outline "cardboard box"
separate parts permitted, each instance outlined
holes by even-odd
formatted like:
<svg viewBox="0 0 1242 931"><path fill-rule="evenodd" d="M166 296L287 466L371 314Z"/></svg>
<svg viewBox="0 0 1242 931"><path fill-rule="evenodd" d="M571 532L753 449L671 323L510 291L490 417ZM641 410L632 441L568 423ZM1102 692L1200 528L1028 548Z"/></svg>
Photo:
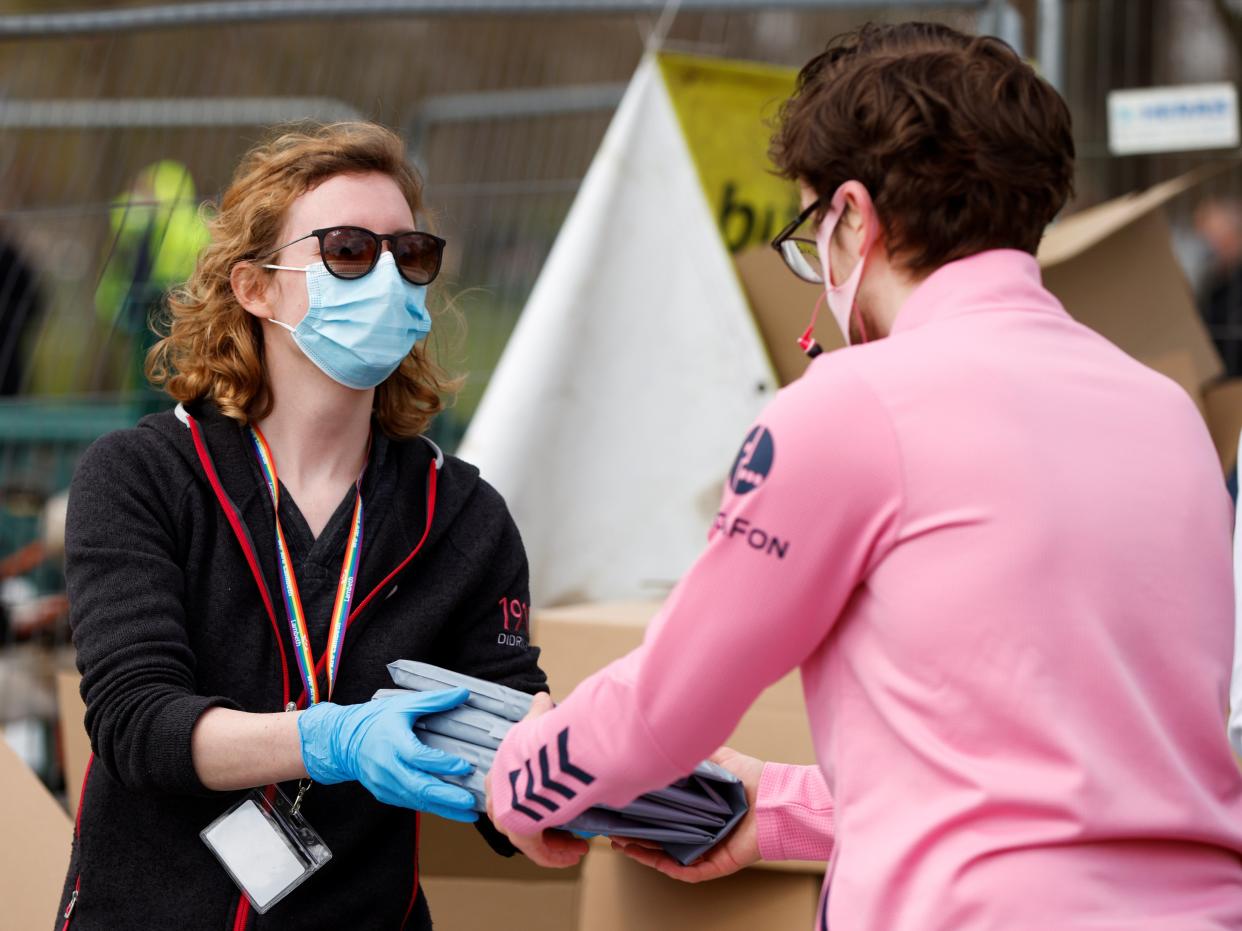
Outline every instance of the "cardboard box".
<svg viewBox="0 0 1242 931"><path fill-rule="evenodd" d="M639 601L557 607L536 611L532 618L532 641L544 649L539 662L548 675L550 688L554 697L566 696L581 681L602 667L629 652L640 644L647 624L660 608L660 602ZM812 764L815 760L799 675L794 672L766 690L747 713L727 743L736 750L762 759L799 764Z"/></svg>
<svg viewBox="0 0 1242 931"><path fill-rule="evenodd" d="M822 864L819 873L798 873L746 870L732 876L700 884L683 884L637 863L603 845L595 845L585 861L578 926L583 931L681 931L706 927L718 931L751 931L755 929L790 929L796 931L813 927L822 883Z"/></svg>
<svg viewBox="0 0 1242 931"><path fill-rule="evenodd" d="M1196 404L1206 421L1208 415L1202 388L1191 354L1185 350L1178 350L1155 357L1139 360L1151 368L1167 377L1182 387Z"/></svg>
<svg viewBox="0 0 1242 931"><path fill-rule="evenodd" d="M1226 473L1231 472L1237 465L1239 436L1242 431L1242 379L1229 379L1207 388L1203 395L1203 404L1206 409L1207 423Z"/></svg>
<svg viewBox="0 0 1242 931"><path fill-rule="evenodd" d="M503 922L506 928L536 931L619 931L632 928L647 931L708 927L719 929L809 927L812 923L825 864L784 862L704 885L680 884L614 853L605 842L597 842L579 870L544 871L520 857L507 860L495 856L475 831L435 818L424 818L422 849L423 881L438 929L473 929ZM536 612L532 619L532 640L544 649L541 658L553 695L565 695L590 674L636 647L660 603L643 601L561 607ZM814 760L800 683L795 673L765 692L738 727L728 743L741 751L767 759L808 763Z"/></svg>
<svg viewBox="0 0 1242 931"><path fill-rule="evenodd" d="M59 733L66 793L67 809L71 815L76 815L84 776L91 753L90 741L84 725L85 707L80 694L80 678L76 670L62 669L56 673L55 681L57 702L59 710Z"/></svg>
<svg viewBox="0 0 1242 931"><path fill-rule="evenodd" d="M1134 194L1085 210L1057 223L1045 236L1039 251L1045 285L1060 299L1070 313L1137 358L1181 385L1197 404L1206 421L1225 473L1236 466L1238 438L1242 425L1242 380L1219 381L1224 368L1195 304L1192 292L1173 250L1163 208L1170 200L1192 189L1221 167L1208 166Z"/></svg>
<svg viewBox="0 0 1242 931"><path fill-rule="evenodd" d="M503 928L507 931L573 931L594 926L578 924L580 885L578 881L526 881L426 875L421 880L437 931L477 931L484 928Z"/></svg>
<svg viewBox="0 0 1242 931"><path fill-rule="evenodd" d="M471 829L462 829L439 819L424 818L422 881L437 929L464 931L503 925L508 931L657 931L703 927L729 931L757 928L810 928L822 880L823 864L814 864L811 869L749 870L737 876L699 885L679 883L611 851L606 841L597 840L581 868L563 871L541 870L520 857L509 860L497 859Z"/></svg>
<svg viewBox="0 0 1242 931"><path fill-rule="evenodd" d="M72 823L58 803L7 744L0 738L0 839L0 894L4 927L19 929L51 927L62 889L72 841Z"/></svg>
<svg viewBox="0 0 1242 931"><path fill-rule="evenodd" d="M553 697L564 696L591 674L640 645L647 625L660 608L660 602L638 601L567 606L538 610L532 617L532 641L543 649L539 662L547 674ZM738 751L765 760L807 765L816 763L799 674L795 671L766 690L751 707L725 744ZM822 876L825 864L817 862L786 861L759 864L759 869Z"/></svg>
<svg viewBox="0 0 1242 931"><path fill-rule="evenodd" d="M1134 194L1084 210L1054 224L1045 235L1038 253L1045 285L1059 298L1071 315L1094 329L1139 360L1150 360L1180 351L1189 353L1197 388L1201 390L1220 376L1224 368L1193 300L1192 290L1172 249L1168 224L1161 208L1173 198L1197 186L1206 175L1197 170Z"/></svg>
<svg viewBox="0 0 1242 931"><path fill-rule="evenodd" d="M420 834L420 874L429 877L483 878L520 882L575 880L580 876L580 869L550 871L537 866L520 855L508 858L495 854L473 826L461 824L433 816L424 816L421 821Z"/></svg>

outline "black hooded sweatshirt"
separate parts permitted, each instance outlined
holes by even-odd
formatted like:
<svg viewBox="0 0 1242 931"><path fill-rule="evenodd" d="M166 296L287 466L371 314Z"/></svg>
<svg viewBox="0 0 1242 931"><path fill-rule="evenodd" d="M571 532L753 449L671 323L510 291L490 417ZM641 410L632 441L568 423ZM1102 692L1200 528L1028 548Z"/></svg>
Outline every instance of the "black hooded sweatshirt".
<svg viewBox="0 0 1242 931"><path fill-rule="evenodd" d="M311 787L301 810L333 852L331 861L262 917L253 913L198 833L245 794L213 792L202 786L191 760L190 733L202 712L215 706L258 712L283 711L285 675L294 700L303 693L280 593L272 503L246 429L205 402L190 406L222 488L246 527L275 607L275 631L241 547L204 469L185 418L169 411L144 418L136 428L107 435L87 450L72 484L67 522L66 577L93 760L86 776L64 894L54 928L72 931L161 928L195 931L431 928L428 905L418 883L416 813L381 804L357 783ZM429 472L439 451L423 439L384 439L376 427L363 486L364 536L354 606L375 592L348 627L332 701L356 704L391 684L384 666L399 658L423 660L532 693L547 682L527 637L528 567L520 537L501 497L463 461L446 456L435 478L434 506L428 528ZM352 490L316 540L292 504L280 508L319 658L352 510ZM484 820L480 828L499 853L514 851ZM426 531L426 540L412 560L384 582L414 551Z"/></svg>

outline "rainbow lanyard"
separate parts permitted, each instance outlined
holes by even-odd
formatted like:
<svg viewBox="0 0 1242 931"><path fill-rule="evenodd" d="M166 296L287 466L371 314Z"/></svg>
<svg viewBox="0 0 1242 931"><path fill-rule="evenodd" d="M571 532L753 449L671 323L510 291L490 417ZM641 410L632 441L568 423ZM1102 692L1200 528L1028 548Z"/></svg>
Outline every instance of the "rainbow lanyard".
<svg viewBox="0 0 1242 931"><path fill-rule="evenodd" d="M291 557L279 518L279 483L275 463L267 442L257 427L252 425L251 433L262 471L272 497L282 590L297 662L306 691L308 706L320 701L316 667L309 632ZM366 467L365 462L356 482L356 498L352 522L330 621L327 649L327 699L331 697L337 673L359 567L363 525L363 510L361 483Z"/></svg>

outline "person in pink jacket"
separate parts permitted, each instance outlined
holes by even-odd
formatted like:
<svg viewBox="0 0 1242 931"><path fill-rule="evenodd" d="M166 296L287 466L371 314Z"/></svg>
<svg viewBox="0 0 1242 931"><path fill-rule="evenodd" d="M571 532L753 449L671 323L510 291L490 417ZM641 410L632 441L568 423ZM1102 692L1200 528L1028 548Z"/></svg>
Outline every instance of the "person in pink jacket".
<svg viewBox="0 0 1242 931"><path fill-rule="evenodd" d="M1193 402L1182 390L1072 319L1041 283L1036 245L1072 190L1073 150L1069 113L1061 97L1004 43L929 24L871 26L837 40L804 68L773 143L776 165L802 186L806 211L776 242L796 274L825 283L828 304L852 345L820 357L769 405L744 438L704 552L668 599L639 649L587 679L554 710L546 699L505 739L489 777L493 820L537 862L574 863L586 846L551 829L596 804L619 805L683 775L722 743L759 692L794 668L800 668L819 767L799 768L732 759L755 791L755 813L699 877L765 857L831 858L816 928L847 931L1221 931L1242 928L1242 779L1224 732L1232 645L1231 508L1211 441Z"/></svg>

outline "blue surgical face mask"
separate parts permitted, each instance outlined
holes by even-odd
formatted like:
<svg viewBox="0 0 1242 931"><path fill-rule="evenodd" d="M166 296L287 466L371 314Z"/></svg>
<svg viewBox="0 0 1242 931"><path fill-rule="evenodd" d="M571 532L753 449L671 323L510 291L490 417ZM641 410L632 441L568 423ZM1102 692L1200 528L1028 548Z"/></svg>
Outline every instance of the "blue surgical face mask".
<svg viewBox="0 0 1242 931"><path fill-rule="evenodd" d="M305 272L309 301L307 314L295 328L276 320L269 321L289 330L301 351L330 378L351 389L375 388L388 377L431 328L431 319L425 304L426 286L409 284L400 275L391 252L383 252L374 270L358 279L344 280L332 276L321 261L302 268L273 265L263 267Z"/></svg>

